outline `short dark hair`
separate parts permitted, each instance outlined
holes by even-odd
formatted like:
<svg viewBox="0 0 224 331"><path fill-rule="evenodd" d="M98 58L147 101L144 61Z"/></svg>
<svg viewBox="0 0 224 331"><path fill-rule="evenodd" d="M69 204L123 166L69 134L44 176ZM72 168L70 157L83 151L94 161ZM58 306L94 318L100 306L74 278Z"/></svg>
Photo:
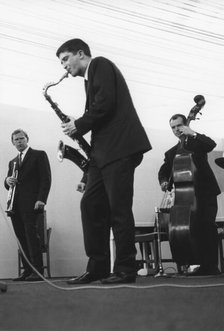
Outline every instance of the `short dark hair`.
<svg viewBox="0 0 224 331"><path fill-rule="evenodd" d="M62 44L58 49L56 53L56 56L59 57L60 53L67 52L71 52L75 54L80 50L83 50L84 54L91 57L91 52L89 46L83 40L79 39L71 39Z"/></svg>
<svg viewBox="0 0 224 331"><path fill-rule="evenodd" d="M169 123L173 120L175 120L179 117L181 117L183 121L183 124L186 125L187 121L187 119L185 115L181 114L175 114L170 118Z"/></svg>
<svg viewBox="0 0 224 331"><path fill-rule="evenodd" d="M11 135L11 140L13 143L13 136L20 133L23 133L24 135L27 139L28 142L29 140L28 134L23 130L21 129L17 129L13 131Z"/></svg>

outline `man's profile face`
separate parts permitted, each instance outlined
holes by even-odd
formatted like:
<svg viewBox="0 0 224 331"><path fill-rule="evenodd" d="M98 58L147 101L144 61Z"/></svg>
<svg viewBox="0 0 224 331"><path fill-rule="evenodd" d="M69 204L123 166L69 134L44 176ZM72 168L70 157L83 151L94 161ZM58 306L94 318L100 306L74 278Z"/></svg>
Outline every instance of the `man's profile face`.
<svg viewBox="0 0 224 331"><path fill-rule="evenodd" d="M183 125L184 127L183 118L181 117L176 118L178 119L172 120L170 122L170 126L173 132L176 137L180 138L180 136L181 136L183 132L182 131Z"/></svg>
<svg viewBox="0 0 224 331"><path fill-rule="evenodd" d="M69 73L74 77L78 76L82 76L82 68L80 60L81 60L83 53L82 51L79 51L75 54L71 52L66 51L61 53L60 52L59 59L60 61L65 70Z"/></svg>
<svg viewBox="0 0 224 331"><path fill-rule="evenodd" d="M14 145L19 152L21 152L27 148L28 140L26 136L25 136L23 132L19 132L21 133L14 134L12 140L13 145Z"/></svg>

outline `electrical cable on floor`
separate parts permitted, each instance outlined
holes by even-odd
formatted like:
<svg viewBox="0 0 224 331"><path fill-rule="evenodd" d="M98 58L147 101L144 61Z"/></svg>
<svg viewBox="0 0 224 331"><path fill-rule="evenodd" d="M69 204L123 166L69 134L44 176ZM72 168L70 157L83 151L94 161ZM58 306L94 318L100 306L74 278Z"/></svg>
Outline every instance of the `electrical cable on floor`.
<svg viewBox="0 0 224 331"><path fill-rule="evenodd" d="M30 262L27 258L20 244L20 243L12 229L9 227L8 220L3 209L1 203L0 205L0 209L4 219L5 219L9 228L15 239L22 254L27 262L33 270L39 277L43 279L43 281L52 287L56 288L57 289L66 291L83 290L95 289L99 290L118 289L152 289L165 287L186 288L205 288L220 287L224 287L224 283L211 284L197 285L175 284L164 283L164 284L142 285L127 284L113 285L108 286L103 284L95 285L87 285L71 287L64 287L54 284L54 282L50 281L46 278L40 273L36 269ZM40 283L42 284L42 281L28 282L23 281L25 282L10 284L10 286L26 285L25 284L29 285Z"/></svg>

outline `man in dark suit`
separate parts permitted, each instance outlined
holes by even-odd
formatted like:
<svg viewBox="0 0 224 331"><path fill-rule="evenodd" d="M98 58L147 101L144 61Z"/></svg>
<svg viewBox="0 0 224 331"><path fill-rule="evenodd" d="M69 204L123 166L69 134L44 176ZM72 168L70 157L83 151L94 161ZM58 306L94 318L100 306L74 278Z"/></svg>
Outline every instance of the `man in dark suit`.
<svg viewBox="0 0 224 331"><path fill-rule="evenodd" d="M193 224L193 234L197 247L195 251L198 256L200 263L200 268L192 274L196 275L210 275L219 273L218 266L218 237L216 223L215 223L217 211L217 195L220 194L220 190L213 172L208 162L207 154L215 148L216 144L212 139L203 134L197 133L188 126L186 125L187 121L186 117L181 114L174 114L170 120L170 126L175 136L179 139L185 136L184 149L191 152L193 161L196 167L195 190L195 194L197 205L196 224ZM172 173L173 161L178 149L180 145L180 141L173 147L166 152L164 162L159 171L158 176L159 182L163 191L170 190L173 184Z"/></svg>
<svg viewBox="0 0 224 331"><path fill-rule="evenodd" d="M69 284L82 284L101 279L103 283L124 283L135 282L136 278L135 256L136 252L134 240L134 220L132 210L134 173L136 167L141 163L144 153L150 150L151 146L134 107L126 82L118 68L109 60L103 57L92 58L89 46L80 39L72 39L60 46L56 53L65 69L74 77L79 76L84 77L86 89L86 102L84 115L77 119L70 117L70 122L62 124L64 133L70 135L75 132L84 135L91 130L91 142L90 163L86 188L81 201L81 210L83 227L85 250L89 259L86 271L82 276L74 278L68 281ZM112 226L116 249L116 258L112 275L110 275L110 250L109 246L110 232Z"/></svg>
<svg viewBox="0 0 224 331"><path fill-rule="evenodd" d="M15 187L15 193L13 203L13 211L10 216L11 218L13 227L22 249L30 263L36 268L39 273L43 274L43 263L40 243L40 239L37 232L37 217L38 213L42 213L47 200L51 184L51 173L49 161L45 151L31 149L28 145L29 138L26 132L20 129L13 131L11 136L11 140L13 144L19 152L19 155L9 162L8 174L5 180L5 187L8 189ZM13 280L17 281L35 281L41 279L32 269L22 254L22 260L24 271L20 277ZM14 163L16 166L16 170L18 173L17 179L13 175L13 171Z"/></svg>

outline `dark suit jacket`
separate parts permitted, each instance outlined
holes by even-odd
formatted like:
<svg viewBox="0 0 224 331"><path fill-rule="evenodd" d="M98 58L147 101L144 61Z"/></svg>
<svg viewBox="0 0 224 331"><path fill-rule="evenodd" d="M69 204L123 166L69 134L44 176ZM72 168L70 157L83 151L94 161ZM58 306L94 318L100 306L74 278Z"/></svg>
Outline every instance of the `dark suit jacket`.
<svg viewBox="0 0 224 331"><path fill-rule="evenodd" d="M83 116L74 122L79 133L83 135L92 130L91 143L91 156L95 161L100 168L109 163L132 154L139 153L144 153L151 149L150 143L143 127L139 119L135 109L125 80L118 68L112 62L102 57L98 57L93 59L89 66L88 77L87 97L86 104L86 110Z"/></svg>
<svg viewBox="0 0 224 331"><path fill-rule="evenodd" d="M213 172L208 162L207 153L211 151L215 148L216 144L212 139L206 136L198 133L196 139L188 136L187 142L184 146L184 148L192 153L192 157L197 170L196 176L195 189L196 194L209 194L216 195L220 194L220 189L217 182ZM179 144L177 144L165 153L165 157L164 162L159 171L158 177L160 184L165 181L168 181L171 177L171 185L172 183L172 173L173 161L177 151Z"/></svg>
<svg viewBox="0 0 224 331"><path fill-rule="evenodd" d="M11 176L14 162L17 162L18 178L18 183L15 192L16 192L14 202L14 203L19 205L20 210L27 211L33 211L34 209L35 202L39 200L45 203L47 202L47 198L50 190L51 182L51 173L49 161L47 155L44 151L36 150L29 148L26 154L22 163L21 168L19 168L18 163L18 156L9 162L9 167L7 177ZM9 188L5 180L5 186L8 190Z"/></svg>

